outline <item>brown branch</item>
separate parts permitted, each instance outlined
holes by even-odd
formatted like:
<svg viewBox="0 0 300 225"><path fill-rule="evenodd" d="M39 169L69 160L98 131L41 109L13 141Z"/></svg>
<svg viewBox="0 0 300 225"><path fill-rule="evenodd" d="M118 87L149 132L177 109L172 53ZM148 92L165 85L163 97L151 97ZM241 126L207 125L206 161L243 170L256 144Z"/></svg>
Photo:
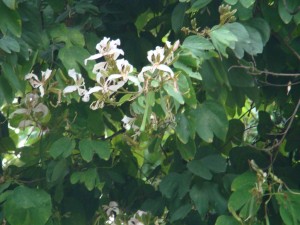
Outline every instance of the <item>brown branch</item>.
<svg viewBox="0 0 300 225"><path fill-rule="evenodd" d="M251 75L256 75L254 76L260 75L264 75L262 74L269 75L277 76L288 77L295 77L300 76L300 73L278 73L265 70L259 70L256 68L252 66L237 65L233 65L227 70L230 71L232 69L236 68L248 70L246 71Z"/></svg>

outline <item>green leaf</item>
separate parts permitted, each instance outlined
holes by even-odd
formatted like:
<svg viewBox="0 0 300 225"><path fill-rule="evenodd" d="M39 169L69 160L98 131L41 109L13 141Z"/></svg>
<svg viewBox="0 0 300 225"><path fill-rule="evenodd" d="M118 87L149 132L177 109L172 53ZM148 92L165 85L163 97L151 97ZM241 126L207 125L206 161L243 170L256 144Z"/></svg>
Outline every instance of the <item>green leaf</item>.
<svg viewBox="0 0 300 225"><path fill-rule="evenodd" d="M49 150L49 154L55 159L59 157L60 156L64 158L65 158L71 155L72 151L75 147L75 141L72 139L68 137L63 137L59 139L52 144Z"/></svg>
<svg viewBox="0 0 300 225"><path fill-rule="evenodd" d="M194 78L198 80L202 80L201 74L198 72L194 72L191 67L190 67L183 63L179 61L177 61L173 64L175 68L179 70L184 72L184 73L192 78Z"/></svg>
<svg viewBox="0 0 300 225"><path fill-rule="evenodd" d="M218 217L215 225L240 225L240 223L235 219L231 216L221 215L223 216L220 216Z"/></svg>
<svg viewBox="0 0 300 225"><path fill-rule="evenodd" d="M291 19L292 21L293 15L291 15L288 11L286 7L288 6L285 6L283 1L285 0L279 0L278 7L279 14L283 22L286 24L290 23Z"/></svg>
<svg viewBox="0 0 300 225"><path fill-rule="evenodd" d="M229 30L236 36L238 40L235 45L233 49L234 53L235 53L236 57L240 58L240 59L244 57L244 53L245 49L247 51L248 46L251 42L250 37L247 30L246 29L242 24L236 22L234 23L229 23L224 25L224 27L225 27Z"/></svg>
<svg viewBox="0 0 300 225"><path fill-rule="evenodd" d="M239 40L238 39L229 29L224 26L214 26L211 30L210 35L212 42L215 47L223 56L228 57L228 55L226 52L226 48L228 47L232 49L236 48L235 47L235 43Z"/></svg>
<svg viewBox="0 0 300 225"><path fill-rule="evenodd" d="M171 20L172 24L172 28L175 32L179 32L182 27L183 27L185 16L185 12L187 8L187 4L183 3L178 3L180 4L177 4L172 13Z"/></svg>
<svg viewBox="0 0 300 225"><path fill-rule="evenodd" d="M204 103L198 106L196 110L193 111L193 115L195 119L196 129L197 133L204 141L208 142L212 142L214 134L219 138L222 140L225 140L227 134L228 126L228 121L225 112L223 108L219 103L212 101L205 101Z"/></svg>
<svg viewBox="0 0 300 225"><path fill-rule="evenodd" d="M163 178L159 185L159 189L163 196L164 196L169 199L173 198L177 198L182 199L186 194L189 190L190 182L191 184L191 179L192 177L190 173L183 173L181 174L172 172Z"/></svg>
<svg viewBox="0 0 300 225"><path fill-rule="evenodd" d="M176 211L171 214L170 222L173 223L175 221L185 218L191 210L192 209L192 205L190 203L186 203L188 204L183 205L176 209Z"/></svg>
<svg viewBox="0 0 300 225"><path fill-rule="evenodd" d="M23 186L19 186L13 190L13 193L9 196L4 204L4 208L3 210L6 220L12 225L31 225L33 224L38 225L42 225L46 224L52 213L52 207L51 198L49 194L42 190L31 189Z"/></svg>
<svg viewBox="0 0 300 225"><path fill-rule="evenodd" d="M3 62L1 66L2 66L3 73L2 73L6 80L9 82L10 86L14 88L14 90L18 91L21 90L21 92L24 88L23 84L20 80L15 70L15 66L14 68L11 64L4 62Z"/></svg>
<svg viewBox="0 0 300 225"><path fill-rule="evenodd" d="M187 168L194 174L203 178L207 180L211 180L213 175L212 174L208 168L203 164L201 160L192 160L194 161L190 161L187 165Z"/></svg>
<svg viewBox="0 0 300 225"><path fill-rule="evenodd" d="M244 26L247 30L250 38L250 42L247 49L246 47L245 50L245 51L251 55L256 55L260 53L262 53L263 49L263 42L262 37L258 31L256 29L249 26Z"/></svg>
<svg viewBox="0 0 300 225"><path fill-rule="evenodd" d="M194 184L189 193L191 199L194 203L196 207L197 210L202 218L205 216L208 210L209 206L209 197L208 190L204 187Z"/></svg>
<svg viewBox="0 0 300 225"><path fill-rule="evenodd" d="M176 115L176 124L177 124L175 129L177 137L178 137L181 142L185 144L189 141L190 133L189 122L185 115L182 113Z"/></svg>
<svg viewBox="0 0 300 225"><path fill-rule="evenodd" d="M74 46L83 47L84 47L85 43L84 37L81 31L77 29L67 27L63 24L59 24L59 25L53 27L49 32L49 33L51 37L54 42L63 42L65 43L67 48Z"/></svg>
<svg viewBox="0 0 300 225"><path fill-rule="evenodd" d="M227 163L226 164L226 159L220 155L215 154L213 155L209 155L205 157L200 160L203 164L204 165L210 170L215 173L221 173L226 171Z"/></svg>
<svg viewBox="0 0 300 225"><path fill-rule="evenodd" d="M235 5L238 1L239 0L224 0L225 2L231 5Z"/></svg>
<svg viewBox="0 0 300 225"><path fill-rule="evenodd" d="M93 157L93 156L95 153L101 158L105 160L108 160L110 157L111 152L109 142L105 141L99 141L86 139L82 139L79 144L79 148L81 155L84 160L88 162L92 161Z"/></svg>
<svg viewBox="0 0 300 225"><path fill-rule="evenodd" d="M93 190L96 186L97 187L101 186L98 173L96 168L90 168L86 170L81 172L76 172L72 174L70 178L70 182L73 184L79 183L83 183L89 191Z"/></svg>
<svg viewBox="0 0 300 225"><path fill-rule="evenodd" d="M269 24L264 19L260 18L254 18L249 21L247 21L247 24L254 28L260 33L263 43L264 46L268 41L270 37L271 30Z"/></svg>
<svg viewBox="0 0 300 225"><path fill-rule="evenodd" d="M300 196L296 194L291 193L287 191L285 191L281 193L276 195L276 199L279 205L280 209L279 208L280 214L280 215L285 225L295 225L300 223L299 206L300 208Z"/></svg>
<svg viewBox="0 0 300 225"><path fill-rule="evenodd" d="M178 90L173 86L173 82L172 84L168 82L163 85L164 90L178 102L178 103L183 104L184 104L184 100L182 96L182 95L179 90Z"/></svg>
<svg viewBox="0 0 300 225"><path fill-rule="evenodd" d="M245 129L245 125L239 120L237 119L233 119L229 121L229 127L226 139L228 141L230 141L235 144L240 145L243 141L244 133Z"/></svg>
<svg viewBox="0 0 300 225"><path fill-rule="evenodd" d="M239 0L242 5L246 8L248 8L254 4L255 2L255 0Z"/></svg>
<svg viewBox="0 0 300 225"><path fill-rule="evenodd" d="M234 191L241 189L250 189L254 187L255 185L256 179L257 179L255 174L252 172L247 171L247 172L244 173L235 178L231 186L231 190Z"/></svg>
<svg viewBox="0 0 300 225"><path fill-rule="evenodd" d="M88 69L90 68L92 64L88 64L88 66L85 66L84 64L84 60L90 56L89 52L85 49L81 47L76 46L73 46L69 47L65 47L60 50L58 56L59 58L62 62L66 69L74 69L79 72L80 70L79 64L80 65L85 67Z"/></svg>
<svg viewBox="0 0 300 225"><path fill-rule="evenodd" d="M196 175L201 177L207 180L211 180L212 176L212 172L217 173L221 173L226 171L227 164L225 159L222 156L214 154L215 155L209 155L199 160L195 160L191 161L187 164L187 168L193 173Z"/></svg>
<svg viewBox="0 0 300 225"><path fill-rule="evenodd" d="M7 80L3 77L5 76L0 76L0 104L1 106L5 104L6 103L11 103L14 98L13 90L12 89L10 85L7 85Z"/></svg>
<svg viewBox="0 0 300 225"><path fill-rule="evenodd" d="M195 142L193 139L189 139L187 143L185 144L184 144L180 141L176 141L176 144L181 156L184 160L189 161L193 159L196 153L196 149Z"/></svg>
<svg viewBox="0 0 300 225"><path fill-rule="evenodd" d="M5 5L9 8L13 10L17 9L16 8L16 0L2 0Z"/></svg>
<svg viewBox="0 0 300 225"><path fill-rule="evenodd" d="M20 50L20 46L18 42L13 38L8 36L4 36L1 40L0 38L0 48L6 52L8 53L15 52L19 52Z"/></svg>
<svg viewBox="0 0 300 225"><path fill-rule="evenodd" d="M14 35L18 37L22 36L21 35L21 20L20 16L17 11L12 10L5 5L4 5L3 1L0 1L0 13L1 17L0 24L0 29L3 34L7 34L7 30L8 30ZM8 1L9 0L5 1L8 2Z"/></svg>
<svg viewBox="0 0 300 225"><path fill-rule="evenodd" d="M193 52L197 51L212 50L214 49L214 47L211 42L207 39L201 36L196 35L192 35L187 37L182 44L181 48L187 49Z"/></svg>
<svg viewBox="0 0 300 225"><path fill-rule="evenodd" d="M188 11L189 12L195 12L203 8L209 4L212 0L197 0L195 1L194 1L191 7Z"/></svg>

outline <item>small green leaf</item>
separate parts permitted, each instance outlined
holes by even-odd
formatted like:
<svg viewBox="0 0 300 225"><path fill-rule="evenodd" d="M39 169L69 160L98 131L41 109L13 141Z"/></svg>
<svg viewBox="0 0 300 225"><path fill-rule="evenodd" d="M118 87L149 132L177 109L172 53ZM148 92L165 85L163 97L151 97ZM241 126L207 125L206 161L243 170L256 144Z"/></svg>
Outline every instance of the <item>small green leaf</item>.
<svg viewBox="0 0 300 225"><path fill-rule="evenodd" d="M159 185L159 189L163 196L164 196L169 199L177 197L181 200L186 194L189 190L190 182L191 184L191 179L192 177L190 173L183 173L181 174L172 172L163 178Z"/></svg>
<svg viewBox="0 0 300 225"><path fill-rule="evenodd" d="M200 160L206 168L207 168L211 171L215 173L221 173L226 171L227 163L226 164L226 159L220 155L215 154L213 155L209 155L205 157Z"/></svg>
<svg viewBox="0 0 300 225"><path fill-rule="evenodd" d="M14 90L19 91L21 90L22 92L24 86L22 82L21 82L15 69L12 65L6 62L4 62L3 61L2 66L3 73L2 73L6 80L9 82L10 86L14 88Z"/></svg>
<svg viewBox="0 0 300 225"><path fill-rule="evenodd" d="M195 12L203 8L209 4L212 0L197 0L195 1L194 1L191 7L188 11L189 12Z"/></svg>
<svg viewBox="0 0 300 225"><path fill-rule="evenodd" d="M176 123L177 125L175 129L176 133L177 136L182 143L186 144L188 142L190 135L189 121L183 113L176 115Z"/></svg>
<svg viewBox="0 0 300 225"><path fill-rule="evenodd" d="M0 24L0 30L1 30L3 34L7 34L7 30L8 30L14 35L18 37L22 36L21 35L21 20L20 16L17 11L13 10L12 10L6 6L7 5L2 2L4 1L0 1L0 13L1 17ZM9 0L5 1L8 2Z"/></svg>
<svg viewBox="0 0 300 225"><path fill-rule="evenodd" d="M8 53L15 52L20 52L20 46L18 42L13 38L8 36L4 36L4 37L0 39L0 48L6 52Z"/></svg>
<svg viewBox="0 0 300 225"><path fill-rule="evenodd" d="M191 210L192 209L192 205L189 203L186 204L181 206L177 209L171 214L170 222L173 223L175 221L185 218Z"/></svg>
<svg viewBox="0 0 300 225"><path fill-rule="evenodd" d="M45 225L52 213L52 207L51 198L49 194L42 190L31 189L23 186L19 186L13 190L13 193L9 196L4 204L4 208L3 211L6 219L10 224L15 225L33 225L31 224L40 225Z"/></svg>
<svg viewBox="0 0 300 225"><path fill-rule="evenodd" d="M285 0L279 0L278 7L279 14L282 20L285 24L289 24L293 17L294 16L290 14L287 9L283 1Z"/></svg>
<svg viewBox="0 0 300 225"><path fill-rule="evenodd" d="M196 149L195 142L193 139L189 139L187 143L185 144L184 144L180 141L177 140L176 143L178 149L182 158L187 161L193 160L196 153Z"/></svg>
<svg viewBox="0 0 300 225"><path fill-rule="evenodd" d="M245 8L249 8L251 6L255 3L255 0L239 0L241 3Z"/></svg>
<svg viewBox="0 0 300 225"><path fill-rule="evenodd" d="M226 48L228 47L232 49L236 48L235 47L235 44L238 40L238 38L228 29L224 26L214 26L211 30L210 35L212 42L215 47L223 56L228 57L228 55L226 52Z"/></svg>
<svg viewBox="0 0 300 225"><path fill-rule="evenodd" d="M211 42L207 39L201 36L195 35L191 35L193 36L188 36L183 42L181 47L185 49L191 50L192 52L196 51L213 50L214 48L214 47Z"/></svg>
<svg viewBox="0 0 300 225"><path fill-rule="evenodd" d="M79 145L79 149L82 157L85 161L89 162L92 160L93 156L95 153L101 158L105 160L108 160L110 157L111 152L109 142L105 141L100 141L85 139L84 139L80 141Z"/></svg>
<svg viewBox="0 0 300 225"><path fill-rule="evenodd" d="M191 67L189 67L185 64L179 61L177 61L173 64L175 68L179 70L184 72L184 73L192 78L194 78L198 80L202 80L201 74L198 72L194 72Z"/></svg>
<svg viewBox="0 0 300 225"><path fill-rule="evenodd" d="M15 10L16 8L16 0L2 0L5 5L12 10Z"/></svg>
<svg viewBox="0 0 300 225"><path fill-rule="evenodd" d="M183 25L185 17L185 12L187 8L187 4L183 3L178 3L180 4L177 4L172 13L171 20L172 24L172 28L175 32L179 32Z"/></svg>
<svg viewBox="0 0 300 225"><path fill-rule="evenodd" d="M72 151L75 147L75 142L73 139L66 137L62 137L53 143L50 148L49 153L54 159L59 158L57 157L61 156L64 158L65 158L71 155Z"/></svg>
<svg viewBox="0 0 300 225"><path fill-rule="evenodd" d="M202 218L205 216L208 210L209 206L209 194L207 188L203 187L199 185L195 184L191 189L189 193L191 199L194 203L196 207L197 210Z"/></svg>
<svg viewBox="0 0 300 225"><path fill-rule="evenodd" d="M221 215L223 216L219 216L217 220L215 225L240 225L240 223L235 219L233 218L235 217L229 216Z"/></svg>
<svg viewBox="0 0 300 225"><path fill-rule="evenodd" d="M235 5L238 1L239 0L225 0L225 2L231 5Z"/></svg>
<svg viewBox="0 0 300 225"><path fill-rule="evenodd" d="M201 160L192 160L194 161L190 161L187 165L187 168L194 174L203 178L207 180L211 180L213 175L212 174L209 169L205 166Z"/></svg>
<svg viewBox="0 0 300 225"><path fill-rule="evenodd" d="M227 134L228 126L228 121L223 107L219 103L212 101L207 101L202 104L198 106L196 110L193 111L193 113L195 120L197 134L205 141L208 142L212 142L214 134L219 138L222 140L225 140Z"/></svg>
<svg viewBox="0 0 300 225"><path fill-rule="evenodd" d="M183 104L184 104L184 100L179 90L176 89L173 85L168 82L169 83L165 83L163 86L166 92L175 99L178 103Z"/></svg>

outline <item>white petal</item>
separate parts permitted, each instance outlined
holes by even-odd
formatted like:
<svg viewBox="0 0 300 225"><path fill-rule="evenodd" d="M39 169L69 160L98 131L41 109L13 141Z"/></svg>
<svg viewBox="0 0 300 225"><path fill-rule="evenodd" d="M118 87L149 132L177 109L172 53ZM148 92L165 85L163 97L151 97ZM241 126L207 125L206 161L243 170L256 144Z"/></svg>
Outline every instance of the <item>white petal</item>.
<svg viewBox="0 0 300 225"><path fill-rule="evenodd" d="M93 55L88 58L84 60L84 64L87 65L87 61L90 60L94 60L102 57L104 55L100 53L97 54Z"/></svg>
<svg viewBox="0 0 300 225"><path fill-rule="evenodd" d="M32 111L36 113L42 112L43 113L43 117L47 115L49 112L49 110L47 106L42 103L39 103Z"/></svg>
<svg viewBox="0 0 300 225"><path fill-rule="evenodd" d="M88 92L90 94L97 92L103 89L103 88L99 86L95 86L95 87L90 88Z"/></svg>
<svg viewBox="0 0 300 225"><path fill-rule="evenodd" d="M12 117L16 114L27 114L31 111L30 110L23 108L21 108L14 111L14 112L10 114L10 117Z"/></svg>
<svg viewBox="0 0 300 225"><path fill-rule="evenodd" d="M69 69L68 72L68 74L75 82L81 78L81 74L76 73L75 69Z"/></svg>
<svg viewBox="0 0 300 225"><path fill-rule="evenodd" d="M138 85L138 92L141 92L142 90L142 86L141 88L140 82L138 78L133 76L128 76L128 80L129 80L135 84L137 87Z"/></svg>
<svg viewBox="0 0 300 225"><path fill-rule="evenodd" d="M24 129L26 127L30 126L34 126L34 122L30 120L24 120L20 121L20 123L18 125L19 128L23 128Z"/></svg>
<svg viewBox="0 0 300 225"><path fill-rule="evenodd" d="M42 76L44 79L42 80L47 81L45 80L49 79L50 76L52 72L52 70L48 69L46 71L42 71Z"/></svg>
<svg viewBox="0 0 300 225"><path fill-rule="evenodd" d="M38 76L32 73L28 73L30 74L25 75L25 80L32 79L32 78L38 81L39 81Z"/></svg>
<svg viewBox="0 0 300 225"><path fill-rule="evenodd" d="M73 92L77 90L78 88L78 86L74 85L70 85L72 86L68 86L64 88L63 93L64 94Z"/></svg>
<svg viewBox="0 0 300 225"><path fill-rule="evenodd" d="M41 97L43 97L45 93L44 92L44 88L41 84L39 87L40 94L41 92Z"/></svg>
<svg viewBox="0 0 300 225"><path fill-rule="evenodd" d="M157 69L170 73L171 77L174 77L174 73L169 66L162 64L160 65L159 66L158 64Z"/></svg>
<svg viewBox="0 0 300 225"><path fill-rule="evenodd" d="M114 85L111 85L107 88L110 90L114 92L115 92L125 84L125 82L123 81L118 81L120 82L116 82L118 83Z"/></svg>
<svg viewBox="0 0 300 225"><path fill-rule="evenodd" d="M106 62L102 62L95 64L93 68L93 71L91 72L96 73L102 71L106 71L108 63Z"/></svg>

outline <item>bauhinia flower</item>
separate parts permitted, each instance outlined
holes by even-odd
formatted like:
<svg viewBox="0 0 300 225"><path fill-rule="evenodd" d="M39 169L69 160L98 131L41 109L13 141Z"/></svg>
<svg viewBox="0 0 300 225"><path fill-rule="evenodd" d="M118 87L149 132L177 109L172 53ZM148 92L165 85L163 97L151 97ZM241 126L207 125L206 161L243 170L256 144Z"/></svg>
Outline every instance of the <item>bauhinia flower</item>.
<svg viewBox="0 0 300 225"><path fill-rule="evenodd" d="M11 114L11 118L12 117L17 114L21 115L23 114L25 118L24 120L20 121L20 122L18 126L20 128L24 128L28 126L32 126L35 125L35 121L40 118L44 118L48 115L49 111L48 107L42 103L38 103L39 97L37 94L30 93L26 95L25 100L25 108L22 108L18 109Z"/></svg>
<svg viewBox="0 0 300 225"><path fill-rule="evenodd" d="M165 57L164 52L164 48L160 47L156 47L156 49L155 50L151 50L147 52L147 57L148 61L152 64L151 66L147 66L143 67L141 72L139 73L138 77L141 82L144 82L144 73L149 71L150 73L154 73L156 69L167 73L173 78L174 77L174 73L169 66L165 65L164 63Z"/></svg>
<svg viewBox="0 0 300 225"><path fill-rule="evenodd" d="M120 210L119 212L119 207L117 202L113 201L112 201L108 203L110 204L108 205L103 205L102 207L105 212L106 212L107 216L115 215L114 216L114 217L119 214Z"/></svg>
<svg viewBox="0 0 300 225"><path fill-rule="evenodd" d="M45 89L44 88L46 84L46 82L49 78L51 76L52 70L48 69L46 71L42 71L42 77L41 81L36 74L30 73L25 76L25 80L29 80L29 82L33 88L39 88L40 94L41 92L41 97L43 97L45 93Z"/></svg>
<svg viewBox="0 0 300 225"><path fill-rule="evenodd" d="M83 96L86 92L85 83L83 77L82 79L82 75L76 72L75 69L71 69L68 71L68 75L74 80L75 84L73 85L68 86L64 88L63 93L64 94L70 93L76 91L78 92L79 96Z"/></svg>
<svg viewBox="0 0 300 225"><path fill-rule="evenodd" d="M132 118L125 115L121 121L123 122L123 127L127 130L131 130L131 129L133 130L135 134L133 135L132 136L132 137L136 137L140 135L141 133L140 128L136 125L134 123L136 119L137 118Z"/></svg>
<svg viewBox="0 0 300 225"><path fill-rule="evenodd" d="M123 75L117 74L110 75L107 79L103 74L99 73L96 76L97 86L91 88L87 91L83 93L83 101L88 102L90 98L90 94L100 92L102 93L102 99L100 100L95 101L91 104L91 108L95 110L95 109L102 108L104 103L103 104L103 99L108 98L112 94L118 91L118 89L122 87L126 82L122 80L118 80L123 77L121 76Z"/></svg>
<svg viewBox="0 0 300 225"><path fill-rule="evenodd" d="M120 41L119 39L115 40L110 40L110 38L105 37L96 45L96 49L97 49L99 53L96 54L89 57L90 58L85 59L85 65L86 65L88 60L94 60L100 58L104 56L111 56L115 61L119 56L120 55L124 55L124 51L116 47L120 45ZM96 63L95 67L97 65Z"/></svg>
<svg viewBox="0 0 300 225"><path fill-rule="evenodd" d="M139 221L139 220L135 218L131 218L128 222L128 225L143 225L145 224Z"/></svg>
<svg viewBox="0 0 300 225"><path fill-rule="evenodd" d="M119 73L122 77L125 82L130 81L135 85L138 86L138 92L141 92L142 90L142 86L141 88L140 82L136 76L128 75L133 72L133 67L127 60L123 59L118 59L120 60L116 60L116 64L119 71Z"/></svg>

